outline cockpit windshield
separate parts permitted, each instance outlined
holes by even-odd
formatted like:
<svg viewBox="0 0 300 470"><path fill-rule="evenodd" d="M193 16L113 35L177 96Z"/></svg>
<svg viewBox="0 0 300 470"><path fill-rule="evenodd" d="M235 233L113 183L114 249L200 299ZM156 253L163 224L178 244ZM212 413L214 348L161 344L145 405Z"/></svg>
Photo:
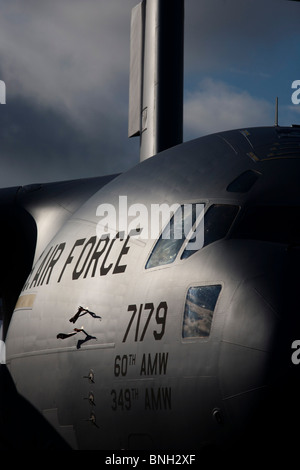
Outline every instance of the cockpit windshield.
<svg viewBox="0 0 300 470"><path fill-rule="evenodd" d="M146 269L152 268L158 266L170 264L174 262L176 258L184 259L188 258L202 248L212 243L225 237L230 229L239 211L239 206L222 204L213 204L204 212L205 204L185 204L178 209L165 228L157 242L150 256L146 265Z"/></svg>
<svg viewBox="0 0 300 470"><path fill-rule="evenodd" d="M146 265L146 269L158 266L172 263L177 256L186 238L195 225L197 216L197 204L186 204L179 207L163 231L152 252ZM203 212L204 205L201 203L201 209Z"/></svg>

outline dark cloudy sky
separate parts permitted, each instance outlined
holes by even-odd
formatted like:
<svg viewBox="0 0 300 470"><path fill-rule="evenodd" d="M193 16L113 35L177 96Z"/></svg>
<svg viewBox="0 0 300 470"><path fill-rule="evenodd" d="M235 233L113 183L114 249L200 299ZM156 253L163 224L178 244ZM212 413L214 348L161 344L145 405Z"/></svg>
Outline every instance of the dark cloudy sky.
<svg viewBox="0 0 300 470"><path fill-rule="evenodd" d="M139 162L139 139L128 139L127 134L130 15L138 0L0 0L0 79L6 83L6 105L0 105L0 187L78 178L124 171ZM209 133L243 126L274 125L275 96L279 96L279 123L284 126L300 122L300 107L291 103L291 85L294 80L300 80L300 3L284 0L185 0L185 70L184 139L188 140Z"/></svg>

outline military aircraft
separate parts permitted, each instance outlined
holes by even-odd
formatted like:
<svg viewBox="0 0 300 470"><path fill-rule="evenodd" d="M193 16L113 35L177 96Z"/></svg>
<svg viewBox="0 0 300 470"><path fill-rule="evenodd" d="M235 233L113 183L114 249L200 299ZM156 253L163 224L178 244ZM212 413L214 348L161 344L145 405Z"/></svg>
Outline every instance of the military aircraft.
<svg viewBox="0 0 300 470"><path fill-rule="evenodd" d="M171 14L160 0L144 0L132 12L131 88L129 136L139 135L141 140L141 162L123 174L64 182L3 189L0 194L2 264L1 277L6 365L1 365L1 439L4 448L44 449L194 449L213 456L216 448L223 452L241 445L253 453L285 444L291 449L297 441L291 423L297 422L299 385L297 368L299 324L298 306L300 218L300 130L299 126L246 128L218 133L180 144L182 120L183 0L173 0ZM150 230L155 209L159 214L155 237ZM152 31L157 31L160 46L153 51Z"/></svg>

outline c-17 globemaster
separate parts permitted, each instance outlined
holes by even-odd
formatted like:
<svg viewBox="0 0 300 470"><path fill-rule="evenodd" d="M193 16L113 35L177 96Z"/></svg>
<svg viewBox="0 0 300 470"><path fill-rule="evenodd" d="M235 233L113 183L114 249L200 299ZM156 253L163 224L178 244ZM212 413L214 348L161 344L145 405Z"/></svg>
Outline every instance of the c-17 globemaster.
<svg viewBox="0 0 300 470"><path fill-rule="evenodd" d="M293 343L300 331L297 296L299 283L300 149L300 128L275 126L241 129L217 133L182 144L183 0L172 0L172 9L160 0L144 0L132 12L132 36L129 136L138 135L141 140L141 162L124 174L65 182L1 189L0 207L3 226L1 246L10 256L1 273L1 294L3 303L6 364L1 365L1 436L4 448L47 449L193 449L206 451L236 448L237 443L253 450L266 446L266 435L273 445L294 444L290 423L298 417L298 371L291 359ZM156 48L152 47L152 31L157 33ZM159 215L153 228L153 210Z"/></svg>

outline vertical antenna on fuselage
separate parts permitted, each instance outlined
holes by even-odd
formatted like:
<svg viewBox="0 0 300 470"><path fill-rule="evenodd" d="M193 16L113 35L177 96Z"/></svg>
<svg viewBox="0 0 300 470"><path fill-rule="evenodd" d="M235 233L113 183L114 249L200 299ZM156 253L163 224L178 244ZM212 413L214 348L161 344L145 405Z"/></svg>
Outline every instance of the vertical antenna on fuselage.
<svg viewBox="0 0 300 470"><path fill-rule="evenodd" d="M182 142L183 136L183 66L184 44L184 0L173 0L169 2L162 0L144 0L132 10L131 25L129 108L129 118L128 133L129 137L140 136L140 161L144 160L164 150Z"/></svg>
<svg viewBox="0 0 300 470"><path fill-rule="evenodd" d="M278 97L276 97L275 106L275 126L278 126Z"/></svg>

